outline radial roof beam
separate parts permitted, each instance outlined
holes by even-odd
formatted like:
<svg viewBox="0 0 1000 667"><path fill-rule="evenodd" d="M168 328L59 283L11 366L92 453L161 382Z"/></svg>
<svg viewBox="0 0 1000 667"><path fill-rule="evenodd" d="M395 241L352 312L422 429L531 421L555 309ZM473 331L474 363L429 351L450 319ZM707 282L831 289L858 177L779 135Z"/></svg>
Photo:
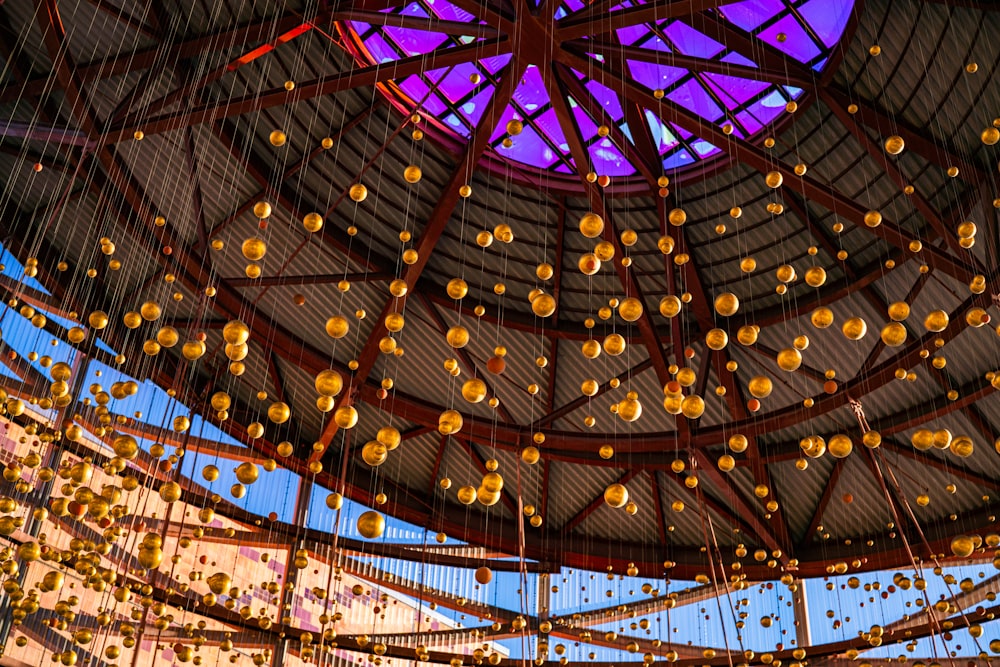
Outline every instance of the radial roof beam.
<svg viewBox="0 0 1000 667"><path fill-rule="evenodd" d="M445 228L452 216L460 199L459 189L470 182L473 170L487 148L489 140L503 111L511 99L525 67L515 60L500 74L500 82L482 116L482 121L467 146L464 154L446 184L416 243L417 261L407 265L401 277L412 292ZM351 378L351 387L363 385L372 371L379 354L378 343L383 334L381 328L387 315L403 305L394 297L390 297L384 305L373 329L357 357L359 366ZM329 446L338 429L336 421L330 418L318 441L322 446L314 450L310 457L310 461L318 461ZM354 397L351 390L345 390L338 399L337 407L353 403Z"/></svg>
<svg viewBox="0 0 1000 667"><path fill-rule="evenodd" d="M616 3L596 2L564 18L559 24L559 33L563 40L575 39L597 34L612 32L622 28L644 23L656 23L668 19L689 19L694 15L708 9L714 9L721 4L720 0L668 0L641 4L633 7L606 12L605 5Z"/></svg>
<svg viewBox="0 0 1000 667"><path fill-rule="evenodd" d="M192 108L163 114L134 123L111 127L100 139L105 145L132 138L137 130L148 136L203 123L210 123L224 118L246 114L324 96L422 73L426 71L459 65L469 61L503 54L509 51L508 37L498 37L452 48L445 48L383 64L354 68L338 74L303 82L291 90L281 87L239 97L198 105Z"/></svg>

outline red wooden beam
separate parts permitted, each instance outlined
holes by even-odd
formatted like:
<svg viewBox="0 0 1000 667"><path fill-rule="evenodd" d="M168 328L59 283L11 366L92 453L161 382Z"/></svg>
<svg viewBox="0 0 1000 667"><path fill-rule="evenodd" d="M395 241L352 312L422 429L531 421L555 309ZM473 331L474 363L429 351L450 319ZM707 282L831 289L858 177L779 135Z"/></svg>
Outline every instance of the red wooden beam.
<svg viewBox="0 0 1000 667"><path fill-rule="evenodd" d="M633 7L607 12L603 10L604 4L595 3L576 12L558 22L557 33L560 39L564 41L615 31L622 28L643 23L658 23L667 19L683 18L689 19L694 15L708 9L715 9L720 4L720 0L665 0L658 2L638 5Z"/></svg>
<svg viewBox="0 0 1000 667"><path fill-rule="evenodd" d="M500 75L500 83L482 117L482 121L469 143L463 156L450 177L416 244L417 260L412 264L407 265L401 277L412 291L423 271L460 198L459 188L470 181L473 170L488 145L488 141L503 111L511 99L523 72L523 67L510 64ZM385 303L373 329L358 355L358 368L351 377L351 387L363 385L374 367L379 354L378 342L383 334L380 327L387 315L397 307L396 297L390 297ZM337 424L331 417L318 440L324 446L312 452L310 460L319 460L337 431ZM337 408L353 401L352 390L347 389L338 397Z"/></svg>

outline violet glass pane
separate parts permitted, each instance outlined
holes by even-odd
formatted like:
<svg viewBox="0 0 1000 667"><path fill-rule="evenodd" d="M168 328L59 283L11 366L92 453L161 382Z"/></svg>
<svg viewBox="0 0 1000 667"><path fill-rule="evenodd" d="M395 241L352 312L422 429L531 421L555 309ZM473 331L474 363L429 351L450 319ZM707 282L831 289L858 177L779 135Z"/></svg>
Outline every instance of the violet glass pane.
<svg viewBox="0 0 1000 667"><path fill-rule="evenodd" d="M640 24L641 25L630 26L618 29L617 32L618 38L623 45L632 45L642 40L648 36L650 32L646 25Z"/></svg>
<svg viewBox="0 0 1000 667"><path fill-rule="evenodd" d="M824 58L813 65L813 70L818 72L823 70L828 62L828 58Z"/></svg>
<svg viewBox="0 0 1000 667"><path fill-rule="evenodd" d="M487 86L471 99L463 103L459 110L472 126L478 126L490 100L494 92L492 87Z"/></svg>
<svg viewBox="0 0 1000 667"><path fill-rule="evenodd" d="M845 29L854 5L853 0L810 0L797 8L799 13L809 24L827 47L832 47L838 42Z"/></svg>
<svg viewBox="0 0 1000 667"><path fill-rule="evenodd" d="M364 45L370 54L375 63L379 64L398 60L400 57L397 51L384 40L380 34L375 32L364 41ZM368 24L355 24L357 28Z"/></svg>
<svg viewBox="0 0 1000 667"><path fill-rule="evenodd" d="M794 16L788 15L758 34L758 38L802 62L808 62L822 53ZM784 33L786 37L785 41L779 43L778 38L779 33Z"/></svg>
<svg viewBox="0 0 1000 667"><path fill-rule="evenodd" d="M471 82L471 75L479 73L478 67L471 63L464 63L454 67L445 79L439 86L439 92L452 102L457 102L473 91L477 86Z"/></svg>
<svg viewBox="0 0 1000 667"><path fill-rule="evenodd" d="M711 121L715 121L723 116L723 112L702 86L696 81L692 79L670 92L666 97L686 109L693 111L701 117Z"/></svg>
<svg viewBox="0 0 1000 667"><path fill-rule="evenodd" d="M513 98L522 109L531 114L549 102L548 95L537 67L531 64L526 69L520 83L514 93Z"/></svg>
<svg viewBox="0 0 1000 667"><path fill-rule="evenodd" d="M470 23L475 21L474 15L457 7L446 0L426 0L434 13L441 19Z"/></svg>
<svg viewBox="0 0 1000 667"><path fill-rule="evenodd" d="M427 53L438 47L447 40L447 36L440 33L387 26L384 30L394 43L398 45L406 55L418 55Z"/></svg>
<svg viewBox="0 0 1000 667"><path fill-rule="evenodd" d="M537 128L548 138L549 142L559 148L563 155L568 154L569 148L566 139L554 110L550 108L533 121ZM596 132L596 128L588 135L584 133L584 137L592 136Z"/></svg>
<svg viewBox="0 0 1000 667"><path fill-rule="evenodd" d="M413 2L399 11L399 14L406 16L411 16L427 18L428 14L422 5L417 2ZM394 10L391 9L387 11L391 14Z"/></svg>
<svg viewBox="0 0 1000 667"><path fill-rule="evenodd" d="M515 111L511 105L507 105L504 109L499 118L496 127L494 128L489 141L493 144L506 134L506 126L509 121L515 118Z"/></svg>
<svg viewBox="0 0 1000 667"><path fill-rule="evenodd" d="M742 78L710 73L702 75L726 106L731 109L746 102L770 87L769 83Z"/></svg>
<svg viewBox="0 0 1000 667"><path fill-rule="evenodd" d="M627 64L635 81L651 89L665 89L687 74L689 70L664 65L628 60Z"/></svg>
<svg viewBox="0 0 1000 667"><path fill-rule="evenodd" d="M428 94L431 89L427 81L418 76L411 76L406 79L401 86L402 90L407 94L420 109L431 116L438 117L444 113L447 109L447 105L434 93Z"/></svg>
<svg viewBox="0 0 1000 667"><path fill-rule="evenodd" d="M479 63L484 69L492 75L494 75L509 63L512 57L512 54L505 54L503 55L480 59Z"/></svg>
<svg viewBox="0 0 1000 667"><path fill-rule="evenodd" d="M725 46L681 21L674 21L665 29L666 36L676 47L678 51L684 54L702 58L712 58L725 50Z"/></svg>
<svg viewBox="0 0 1000 667"><path fill-rule="evenodd" d="M554 169L555 172L560 173L566 173L564 174L572 173L570 168L564 163L559 163Z"/></svg>
<svg viewBox="0 0 1000 667"><path fill-rule="evenodd" d="M692 138L694 135L683 128L676 125L671 122L668 126L671 132L682 140L686 141Z"/></svg>
<svg viewBox="0 0 1000 667"><path fill-rule="evenodd" d="M657 35L652 34L641 44L642 48L653 51L665 53L671 53L672 49Z"/></svg>
<svg viewBox="0 0 1000 667"><path fill-rule="evenodd" d="M762 129L763 127L762 121L746 111L740 111L735 114L737 120L752 134L754 134Z"/></svg>
<svg viewBox="0 0 1000 667"><path fill-rule="evenodd" d="M612 176L627 176L635 173L635 169L608 137L603 139L588 147L591 159L595 170L598 174Z"/></svg>
<svg viewBox="0 0 1000 667"><path fill-rule="evenodd" d="M720 59L722 62L756 68L757 64L753 61L739 53L734 51L732 51Z"/></svg>
<svg viewBox="0 0 1000 667"><path fill-rule="evenodd" d="M470 131L458 116L453 113L450 113L445 117L444 122L449 128L465 137L470 137Z"/></svg>
<svg viewBox="0 0 1000 667"><path fill-rule="evenodd" d="M745 1L721 6L718 11L730 22L748 32L752 32L760 25L773 17L786 8L783 0L745 0Z"/></svg>
<svg viewBox="0 0 1000 667"><path fill-rule="evenodd" d="M618 96L610 89L595 80L590 80L584 85L592 96L605 111L616 123L621 121L624 115Z"/></svg>
<svg viewBox="0 0 1000 667"><path fill-rule="evenodd" d="M781 96L777 93L773 93L764 99L750 105L744 112L757 120L761 124L766 125L774 121L783 112L784 106L784 102L779 106L774 106L773 102Z"/></svg>
<svg viewBox="0 0 1000 667"><path fill-rule="evenodd" d="M581 135L586 139L593 137L597 131L597 125L583 108L574 102L571 105L573 116L577 126L579 127Z"/></svg>
<svg viewBox="0 0 1000 667"><path fill-rule="evenodd" d="M513 144L509 149L501 146L496 149L499 154L513 160L547 169L559 158L554 152L540 137L531 125L525 125L522 133L512 138Z"/></svg>

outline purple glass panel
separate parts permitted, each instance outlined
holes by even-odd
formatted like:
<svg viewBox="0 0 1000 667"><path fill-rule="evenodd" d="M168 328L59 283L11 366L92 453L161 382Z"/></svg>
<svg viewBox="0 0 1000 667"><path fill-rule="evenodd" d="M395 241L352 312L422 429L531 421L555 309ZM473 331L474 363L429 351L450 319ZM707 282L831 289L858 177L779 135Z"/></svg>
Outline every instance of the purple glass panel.
<svg viewBox="0 0 1000 667"><path fill-rule="evenodd" d="M717 120L723 116L723 112L700 83L692 79L686 82L669 93L667 97L684 108L693 111L701 117L711 121Z"/></svg>
<svg viewBox="0 0 1000 667"><path fill-rule="evenodd" d="M664 65L628 60L628 66L635 81L651 89L665 89L687 74L689 70Z"/></svg>
<svg viewBox="0 0 1000 667"><path fill-rule="evenodd" d="M563 131L554 110L551 108L535 119L534 123L539 130L547 137L550 143L558 147L564 156L568 154L569 148ZM586 138L596 133L596 128L589 134L584 134L585 139Z"/></svg>
<svg viewBox="0 0 1000 667"><path fill-rule="evenodd" d="M474 15L457 7L446 0L427 0L427 3L435 14L442 19L447 20L471 23L476 20Z"/></svg>
<svg viewBox="0 0 1000 667"><path fill-rule="evenodd" d="M469 129L461 119L453 113L450 113L445 117L444 122L449 128L465 137L469 137L471 133Z"/></svg>
<svg viewBox="0 0 1000 667"><path fill-rule="evenodd" d="M604 138L589 147L590 156L595 170L598 174L612 176L627 176L635 173L635 169L608 137Z"/></svg>
<svg viewBox="0 0 1000 667"><path fill-rule="evenodd" d="M586 139L593 137L597 131L597 125L583 108L574 102L571 105L573 116L577 126L579 127L581 135Z"/></svg>
<svg viewBox="0 0 1000 667"><path fill-rule="evenodd" d="M535 65L530 65L526 69L521 81L514 93L513 99L520 107L530 114L537 110L549 102L548 95L538 69Z"/></svg>
<svg viewBox="0 0 1000 667"><path fill-rule="evenodd" d="M478 126L488 104L493 95L494 89L488 85L483 90L476 94L473 98L462 104L459 110L472 126Z"/></svg>
<svg viewBox="0 0 1000 667"><path fill-rule="evenodd" d="M712 58L725 50L725 46L681 21L674 21L665 29L666 36L676 47L678 51L684 54L704 58Z"/></svg>
<svg viewBox="0 0 1000 667"><path fill-rule="evenodd" d="M732 51L720 59L723 62L757 68L757 64L753 61L739 53L734 51Z"/></svg>
<svg viewBox="0 0 1000 667"><path fill-rule="evenodd" d="M668 126L671 132L682 140L686 141L692 138L694 135L683 128L676 125L671 122Z"/></svg>
<svg viewBox="0 0 1000 667"><path fill-rule="evenodd" d="M720 13L730 22L748 32L752 32L760 25L773 17L786 8L783 0L744 0L746 1L724 5L719 8Z"/></svg>
<svg viewBox="0 0 1000 667"><path fill-rule="evenodd" d="M617 34L620 41L623 45L632 45L646 38L650 33L649 29L641 23L640 25L624 27L617 30Z"/></svg>
<svg viewBox="0 0 1000 667"><path fill-rule="evenodd" d="M565 163L560 163L554 168L554 172L568 174L573 172Z"/></svg>
<svg viewBox="0 0 1000 667"><path fill-rule="evenodd" d="M506 124L515 117L515 111L511 105L507 105L501 114L496 126L493 131L489 140L491 144L496 142L502 137L506 135Z"/></svg>
<svg viewBox="0 0 1000 667"><path fill-rule="evenodd" d="M417 2L413 2L399 11L399 14L407 16L412 16L426 18L428 17L428 13L421 4ZM395 11L391 9L386 11L391 13Z"/></svg>
<svg viewBox="0 0 1000 667"><path fill-rule="evenodd" d="M438 47L447 40L447 36L440 33L387 26L384 30L394 43L398 45L406 55L416 55L428 53Z"/></svg>
<svg viewBox="0 0 1000 667"><path fill-rule="evenodd" d="M758 38L802 62L808 62L822 53L796 18L792 15L788 15L758 34ZM787 38L783 41L778 41L778 34L784 34Z"/></svg>
<svg viewBox="0 0 1000 667"><path fill-rule="evenodd" d="M763 129L763 125L760 120L747 111L740 111L735 114L736 118L749 133L754 134Z"/></svg>
<svg viewBox="0 0 1000 667"><path fill-rule="evenodd" d="M613 91L595 80L590 80L584 85L594 98L611 118L616 122L620 122L624 115L619 98Z"/></svg>
<svg viewBox="0 0 1000 667"><path fill-rule="evenodd" d="M799 13L809 24L827 47L832 47L838 42L844 31L853 9L854 0L810 0L797 8Z"/></svg>
<svg viewBox="0 0 1000 667"><path fill-rule="evenodd" d="M437 94L428 94L430 90L430 86L426 80L421 77L415 75L409 77L401 84L401 88L413 101L422 110L432 116L438 117L446 111L447 107Z"/></svg>
<svg viewBox="0 0 1000 667"><path fill-rule="evenodd" d="M754 97L772 85L766 82L757 81L736 77L710 73L702 75L714 91L730 110Z"/></svg>
<svg viewBox="0 0 1000 667"><path fill-rule="evenodd" d="M454 67L445 79L439 86L439 92L452 102L456 102L464 97L474 90L477 86L471 82L471 75L479 73L478 67L471 63L464 63Z"/></svg>
<svg viewBox="0 0 1000 667"><path fill-rule="evenodd" d="M397 51L384 40L380 34L375 32L364 41L364 46L369 52L375 63L382 63L391 62L399 59L399 55ZM357 29L366 24L354 24Z"/></svg>
<svg viewBox="0 0 1000 667"><path fill-rule="evenodd" d="M496 149L499 154L515 161L543 168L548 168L559 159L554 152L540 137L531 125L525 125L522 133L512 138L512 145L509 149L501 146Z"/></svg>
<svg viewBox="0 0 1000 667"><path fill-rule="evenodd" d="M506 66L510 61L512 57L512 54L505 54L503 55L480 59L479 63L484 69L492 75L494 75Z"/></svg>

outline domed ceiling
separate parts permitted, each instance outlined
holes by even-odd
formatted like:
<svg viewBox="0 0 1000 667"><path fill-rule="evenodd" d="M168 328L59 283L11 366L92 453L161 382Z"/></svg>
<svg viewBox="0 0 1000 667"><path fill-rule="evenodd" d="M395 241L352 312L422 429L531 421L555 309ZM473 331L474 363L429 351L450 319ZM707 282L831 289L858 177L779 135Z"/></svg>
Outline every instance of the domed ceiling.
<svg viewBox="0 0 1000 667"><path fill-rule="evenodd" d="M578 663L787 664L983 663L999 649L994 602L1000 436L998 108L999 13L975 3L872 0L635 1L471 0L114 4L108 0L8 0L0 6L0 219L4 412L0 633L15 664L207 661L288 662Z"/></svg>

